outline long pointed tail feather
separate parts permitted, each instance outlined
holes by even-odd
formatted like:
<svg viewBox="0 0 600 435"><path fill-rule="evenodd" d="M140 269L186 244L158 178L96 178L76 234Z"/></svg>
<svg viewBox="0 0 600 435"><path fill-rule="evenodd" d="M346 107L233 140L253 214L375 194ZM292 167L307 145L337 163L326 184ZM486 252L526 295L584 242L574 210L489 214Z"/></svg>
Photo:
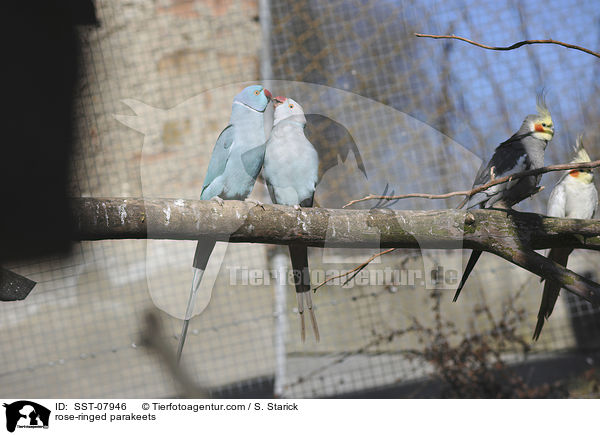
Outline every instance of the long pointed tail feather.
<svg viewBox="0 0 600 435"><path fill-rule="evenodd" d="M300 317L300 323L301 341L305 343L306 335L305 329L304 307L304 302L303 293L301 293L297 292L296 294L297 298L298 310Z"/></svg>
<svg viewBox="0 0 600 435"><path fill-rule="evenodd" d="M473 250L472 252L460 282L453 299L453 302L456 302L459 296L461 291L465 284L473 269L482 253L482 251Z"/></svg>
<svg viewBox="0 0 600 435"><path fill-rule="evenodd" d="M177 354L177 360L179 363L185 342L190 319L192 318L195 304L203 275L216 242L211 239L205 239L203 238L198 241L193 262L194 274L188 302L178 345Z"/></svg>
<svg viewBox="0 0 600 435"><path fill-rule="evenodd" d="M538 340L545 322L552 313L561 289L560 285L551 280L545 280L542 299L537 317L537 322L532 339L536 341ZM569 248L556 248L549 251L548 258L561 265L566 267L568 262L568 257L573 250Z"/></svg>
<svg viewBox="0 0 600 435"><path fill-rule="evenodd" d="M320 340L320 336L317 322L315 313L313 309L312 302L311 292L309 291L304 293L303 293L307 307L308 308L311 319L311 323L313 328L313 332L316 340L318 343Z"/></svg>
<svg viewBox="0 0 600 435"><path fill-rule="evenodd" d="M295 285L298 303L298 310L300 315L301 327L301 336L303 343L305 340L305 328L304 309L305 305L309 312L312 326L316 341L320 341L320 336L317 323L316 316L314 312L310 290L310 276L308 262L307 247L302 245L290 245L289 248L292 265L294 271Z"/></svg>
<svg viewBox="0 0 600 435"><path fill-rule="evenodd" d="M193 315L194 307L204 270L200 269L194 268L194 275L192 285L182 328L182 331L180 335L177 352L177 360L179 363L181 356L186 337L190 319Z"/></svg>

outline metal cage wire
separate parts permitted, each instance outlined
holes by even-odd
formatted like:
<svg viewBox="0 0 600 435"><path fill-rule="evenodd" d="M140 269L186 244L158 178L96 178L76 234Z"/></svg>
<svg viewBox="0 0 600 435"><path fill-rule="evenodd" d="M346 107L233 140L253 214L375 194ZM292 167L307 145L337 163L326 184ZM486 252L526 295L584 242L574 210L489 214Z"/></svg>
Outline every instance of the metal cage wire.
<svg viewBox="0 0 600 435"><path fill-rule="evenodd" d="M546 153L546 163L566 162L578 132L584 132L589 155L600 157L598 62L589 55L555 46L530 46L507 52L486 51L457 41L438 41L416 38L414 32L464 35L479 41L501 45L528 38L547 36L593 48L598 45L600 13L592 2L556 0L542 3L452 1L401 2L377 0L214 1L200 0L120 1L96 3L100 26L80 29L86 67L77 97L77 144L72 163L72 194L76 196L125 196L197 198L215 139L227 122L232 98L246 82L263 82L274 94L294 97L308 112L343 125L342 130L314 121L314 138L330 150L316 197L319 206L334 208L368 193L444 192L468 188L481 161L517 129L525 116L535 110L535 94L544 86L557 131ZM427 264L462 270L464 251L398 250L365 269L361 278L344 287L337 281L314 294L322 341L300 343L293 291L289 285L277 285L271 271L289 267L286 251L261 245L231 244L225 250L208 308L192 320L182 362L197 382L219 396L254 396L315 397L357 395L367 391L401 388L435 374L435 366L407 354L407 350L423 350L430 342L410 330L414 317L427 327L435 324L434 301L439 300L439 315L456 323L460 337L490 330L490 321L476 311L484 304L500 319L507 297L527 313L514 321L517 335L530 340L543 288L536 277L486 253L457 302L451 303L453 288L433 288L418 282L388 283L376 275L383 270L424 271ZM71 256L8 266L39 283L26 301L1 304L0 390L7 397L171 397L180 393L166 366L139 345L145 311L157 307L164 326L163 337L175 349L191 276L194 242L121 240L77 243ZM600 311L564 291L539 340L524 354L514 342L503 350L507 361L548 360L563 353L599 350ZM318 278L356 266L377 251L376 241L370 250L310 249L310 263ZM569 267L596 280L600 258L594 251L574 252ZM558 173L543 175L545 190L516 208L542 213ZM388 205L398 209L455 208L459 198L440 201L410 199ZM252 196L267 201L265 184L260 178Z"/></svg>

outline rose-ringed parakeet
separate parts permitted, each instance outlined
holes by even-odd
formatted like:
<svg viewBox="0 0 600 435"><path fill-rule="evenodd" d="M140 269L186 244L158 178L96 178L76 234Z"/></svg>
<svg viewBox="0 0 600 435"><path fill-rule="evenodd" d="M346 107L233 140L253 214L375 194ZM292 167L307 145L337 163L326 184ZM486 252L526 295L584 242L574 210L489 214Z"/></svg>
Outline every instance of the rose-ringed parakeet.
<svg viewBox="0 0 600 435"><path fill-rule="evenodd" d="M316 150L306 137L304 131L306 120L302 107L296 102L290 98L276 96L273 100L275 108L273 129L266 146L263 174L273 203L293 206L298 209L302 207L312 207L315 189L318 177L319 161ZM305 305L309 312L315 337L319 341L319 332L311 298L307 249L306 245L290 245L289 249L294 275L296 292L301 324L301 339L305 342L305 328L304 313Z"/></svg>
<svg viewBox="0 0 600 435"><path fill-rule="evenodd" d="M221 204L223 199L234 200L245 200L251 192L263 164L265 147L264 112L272 96L270 92L261 85L252 85L243 89L233 100L232 109L229 125L221 132L214 147L202 188L200 199L205 200L215 199ZM190 319L193 315L194 305L205 269L216 242L209 237L202 237L198 242L193 262L194 275L191 290L177 352L177 359L180 359L185 340Z"/></svg>

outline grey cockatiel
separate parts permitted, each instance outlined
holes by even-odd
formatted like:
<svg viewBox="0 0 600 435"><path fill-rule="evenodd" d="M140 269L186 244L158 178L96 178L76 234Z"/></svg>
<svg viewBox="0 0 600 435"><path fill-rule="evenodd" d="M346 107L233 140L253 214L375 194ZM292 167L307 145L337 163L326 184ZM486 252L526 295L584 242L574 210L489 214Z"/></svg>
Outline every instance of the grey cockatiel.
<svg viewBox="0 0 600 435"><path fill-rule="evenodd" d="M591 169L571 170L565 173L559 180L552 191L548 202L547 215L554 217L582 219L588 219L592 218L596 210L598 202L598 193L593 181L593 173ZM534 341L538 339L546 319L551 315L560 291L560 285L550 280L546 280L536 326L533 336ZM567 266L568 258L573 248L552 248L549 253L548 258L563 266ZM590 158L583 146L581 135L576 141L572 163L590 162Z"/></svg>
<svg viewBox="0 0 600 435"><path fill-rule="evenodd" d="M229 125L222 131L215 144L204 181L200 199L205 200L214 199L221 203L223 199L240 200L245 200L251 192L263 164L266 139L264 129L264 112L272 96L268 90L259 85L253 85L245 88L234 98ZM216 242L210 238L201 238L198 242L193 262L194 274L191 290L177 352L177 359L180 359L187 332L189 321L193 314L194 305L203 275Z"/></svg>
<svg viewBox="0 0 600 435"><path fill-rule="evenodd" d="M292 99L283 97L274 97L273 102L275 107L273 128L269 139L266 144L266 148L263 172L273 203L297 207L311 207L318 176L319 162L317 152L313 146L307 139L304 133L306 121L302 107ZM289 250L296 283L296 291L301 324L301 339L305 341L305 331L304 310L305 304L309 312L316 340L319 341L319 332L312 304L310 289L310 281L308 265L307 247L303 245L290 245Z"/></svg>
<svg viewBox="0 0 600 435"><path fill-rule="evenodd" d="M491 181L492 177L499 178L527 170L539 168L544 166L544 154L546 146L553 136L554 130L552 119L542 96L538 96L537 105L538 114L527 116L518 131L510 138L497 147L492 157L486 165L481 167L474 182L474 189ZM541 175L520 178L509 182L493 186L470 197L467 203L467 209L478 208L509 208L536 192ZM454 301L456 301L466 281L482 252L474 250L470 257L461 280L454 297Z"/></svg>

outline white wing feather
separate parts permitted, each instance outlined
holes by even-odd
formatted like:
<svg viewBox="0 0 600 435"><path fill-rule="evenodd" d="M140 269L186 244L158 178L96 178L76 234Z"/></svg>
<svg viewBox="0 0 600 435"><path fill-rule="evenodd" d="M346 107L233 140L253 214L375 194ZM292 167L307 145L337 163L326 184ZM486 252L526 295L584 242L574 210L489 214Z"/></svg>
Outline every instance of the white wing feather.
<svg viewBox="0 0 600 435"><path fill-rule="evenodd" d="M552 192L548 201L547 214L548 216L557 217L565 217L566 195L565 186L561 179L554 188Z"/></svg>

